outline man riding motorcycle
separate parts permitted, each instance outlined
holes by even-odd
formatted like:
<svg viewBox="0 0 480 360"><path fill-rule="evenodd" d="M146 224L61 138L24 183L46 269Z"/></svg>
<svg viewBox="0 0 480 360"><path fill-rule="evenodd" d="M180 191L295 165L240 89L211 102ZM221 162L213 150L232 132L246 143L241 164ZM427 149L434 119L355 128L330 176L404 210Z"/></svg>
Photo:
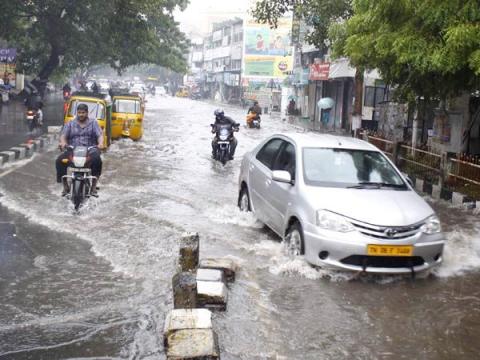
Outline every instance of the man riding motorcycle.
<svg viewBox="0 0 480 360"><path fill-rule="evenodd" d="M259 105L258 101L254 101L253 106L251 106L248 110L247 114L251 113L255 113L256 115L257 116L253 119L260 120L260 115L262 114L262 110L260 106Z"/></svg>
<svg viewBox="0 0 480 360"><path fill-rule="evenodd" d="M102 162L99 150L103 149L103 132L95 119L88 119L88 106L85 104L79 104L77 108L77 116L65 125L61 134L59 148L64 151L56 160L57 183L63 182L63 187L62 196L67 195L70 191L69 185L66 179L62 177L66 175L69 164L65 159L69 159L69 152L66 150L67 146L84 146L89 147L96 146L96 148L91 149L88 154L90 158L90 166L92 174L95 178L92 180L91 193L95 197L97 194L96 186L102 170Z"/></svg>
<svg viewBox="0 0 480 360"><path fill-rule="evenodd" d="M229 125L233 128L237 128L241 125L235 122L232 118L224 115L223 109L218 109L214 111L215 118L215 122L212 128L212 133L216 134L217 126L222 125ZM230 160L233 160L237 143L238 143L236 139L232 133L232 139L230 145ZM216 151L218 139L216 135L212 141L212 158L215 158L215 151Z"/></svg>

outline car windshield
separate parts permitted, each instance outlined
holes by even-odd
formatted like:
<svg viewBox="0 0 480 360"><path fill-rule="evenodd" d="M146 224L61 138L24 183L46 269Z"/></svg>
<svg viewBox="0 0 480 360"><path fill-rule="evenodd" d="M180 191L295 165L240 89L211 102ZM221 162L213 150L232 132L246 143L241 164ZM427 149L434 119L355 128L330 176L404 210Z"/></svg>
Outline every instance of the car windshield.
<svg viewBox="0 0 480 360"><path fill-rule="evenodd" d="M73 100L70 107L69 111L69 115L71 116L75 116L76 114L78 105L83 104L87 105L88 107L88 114L89 118L94 119L103 119L105 116L105 109L103 105L103 104L95 102L79 100Z"/></svg>
<svg viewBox="0 0 480 360"><path fill-rule="evenodd" d="M347 149L325 148L303 148L303 158L304 178L307 185L329 187L359 188L384 188L404 190L408 189L405 183L396 170L390 163L382 153L375 151L370 151Z"/></svg>
<svg viewBox="0 0 480 360"><path fill-rule="evenodd" d="M114 112L123 113L139 114L141 112L140 109L140 102L135 100L121 99L116 99L114 102Z"/></svg>

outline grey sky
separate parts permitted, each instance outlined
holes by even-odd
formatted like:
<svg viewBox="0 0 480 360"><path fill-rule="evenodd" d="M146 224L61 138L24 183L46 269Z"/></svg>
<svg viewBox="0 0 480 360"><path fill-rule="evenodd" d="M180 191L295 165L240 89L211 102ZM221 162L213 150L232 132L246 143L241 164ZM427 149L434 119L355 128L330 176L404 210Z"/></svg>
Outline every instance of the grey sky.
<svg viewBox="0 0 480 360"><path fill-rule="evenodd" d="M210 30L211 23L232 18L236 16L243 17L252 4L252 0L190 0L190 4L186 10L182 13L178 12L175 15L176 19L181 23L181 29L188 34L193 33L204 33Z"/></svg>

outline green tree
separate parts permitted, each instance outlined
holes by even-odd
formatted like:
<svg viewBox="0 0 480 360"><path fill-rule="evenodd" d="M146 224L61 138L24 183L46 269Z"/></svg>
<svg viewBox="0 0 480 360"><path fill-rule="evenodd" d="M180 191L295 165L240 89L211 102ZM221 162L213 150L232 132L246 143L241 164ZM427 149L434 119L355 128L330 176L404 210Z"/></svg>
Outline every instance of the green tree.
<svg viewBox="0 0 480 360"><path fill-rule="evenodd" d="M10 45L17 47L19 51L18 68L36 76L34 83L42 92L50 76L56 71L67 73L77 68L85 68L97 64L108 64L120 72L129 66L144 63L158 64L182 72L186 70L186 62L183 55L187 48L187 41L174 19L172 12L178 7L185 9L188 0L112 0L108 2L93 0L19 0L3 2L0 17L0 37L8 41Z"/></svg>
<svg viewBox="0 0 480 360"><path fill-rule="evenodd" d="M462 93L480 88L480 5L478 0L354 0L354 15L348 21L343 29L337 29L336 51L347 55L355 66L379 69L385 82L397 87L396 93L401 99L413 101L420 96L428 100L436 98L442 100Z"/></svg>

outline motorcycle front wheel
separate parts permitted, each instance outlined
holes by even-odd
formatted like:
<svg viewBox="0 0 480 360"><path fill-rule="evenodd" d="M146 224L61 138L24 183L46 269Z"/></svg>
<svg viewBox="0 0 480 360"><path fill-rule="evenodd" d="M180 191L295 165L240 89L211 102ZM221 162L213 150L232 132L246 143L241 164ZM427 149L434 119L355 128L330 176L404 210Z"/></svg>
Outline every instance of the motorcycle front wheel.
<svg viewBox="0 0 480 360"><path fill-rule="evenodd" d="M79 209L83 201L84 196L83 192L83 188L84 186L83 181L78 180L74 180L72 186L72 201L74 205L75 210Z"/></svg>

